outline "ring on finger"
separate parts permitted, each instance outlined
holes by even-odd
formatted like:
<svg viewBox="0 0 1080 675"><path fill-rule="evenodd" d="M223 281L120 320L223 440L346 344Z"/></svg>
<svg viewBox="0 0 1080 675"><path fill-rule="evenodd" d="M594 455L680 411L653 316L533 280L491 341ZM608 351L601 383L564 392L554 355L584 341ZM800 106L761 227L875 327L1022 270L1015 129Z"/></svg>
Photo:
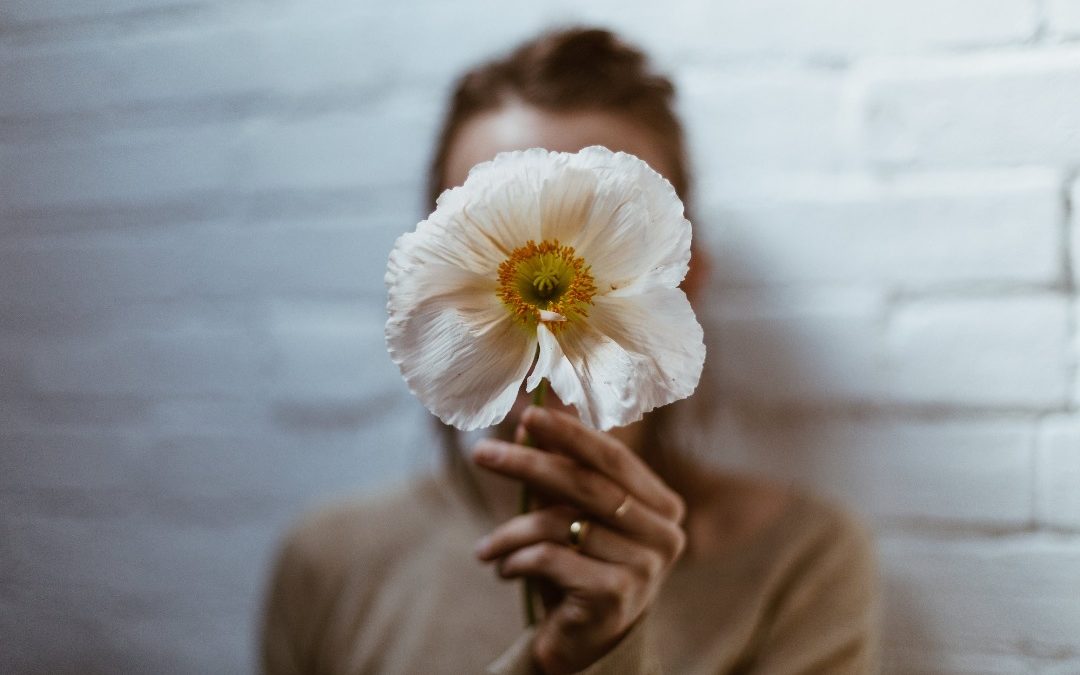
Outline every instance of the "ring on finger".
<svg viewBox="0 0 1080 675"><path fill-rule="evenodd" d="M580 551L590 528L591 524L588 519L574 519L569 526L568 539L570 548L576 551Z"/></svg>

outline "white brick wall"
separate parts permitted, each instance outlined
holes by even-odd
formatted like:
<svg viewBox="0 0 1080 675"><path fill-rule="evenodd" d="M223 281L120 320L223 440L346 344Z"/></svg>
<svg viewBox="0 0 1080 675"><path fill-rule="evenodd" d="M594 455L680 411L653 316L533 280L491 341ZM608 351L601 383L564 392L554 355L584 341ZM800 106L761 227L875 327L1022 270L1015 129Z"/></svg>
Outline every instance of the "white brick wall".
<svg viewBox="0 0 1080 675"><path fill-rule="evenodd" d="M1060 244L1064 202L1061 198L1061 175L1045 170L1018 169L997 171L920 173L883 180L859 174L799 176L751 187L738 182L703 194L703 216L719 226L711 240L715 279L726 286L853 284L874 284L915 291L964 287L979 284L1054 285L1064 280Z"/></svg>
<svg viewBox="0 0 1080 675"><path fill-rule="evenodd" d="M1080 421L1074 417L1049 418L1045 423L1040 436L1036 468L1037 517L1040 523L1050 527L1071 530L1080 529L1080 454Z"/></svg>
<svg viewBox="0 0 1080 675"><path fill-rule="evenodd" d="M1047 4L1048 26L1053 35L1069 38L1080 36L1080 3L1075 0L1050 0Z"/></svg>
<svg viewBox="0 0 1080 675"><path fill-rule="evenodd" d="M1080 673L1080 196L1080 4L1075 0L707 0L496 3L483 0L358 3L341 0L8 0L0 12L0 672L250 672L255 619L266 562L284 525L319 500L403 478L435 462L425 419L384 354L382 277L389 246L419 218L424 165L450 79L459 69L551 24L587 20L615 27L648 47L679 84L698 177L697 228L714 262L707 302L713 375L724 395L713 462L810 487L845 502L877 528L885 582L889 673Z"/></svg>
<svg viewBox="0 0 1080 675"><path fill-rule="evenodd" d="M978 658L984 666L953 669L963 672L987 672L984 667L994 668L994 656L1005 657L1000 672L1042 672L1042 668L1067 660L1075 668L1080 636L1075 627L1080 620L1080 604L1076 600L1075 588L1080 587L1080 545L1042 535L1014 535L983 541L959 537L952 541L915 541L904 538L884 538L881 543L887 582L895 602L887 626L894 667L905 673L907 658L931 672L938 672L942 661ZM1030 665L1019 671L1013 665L1024 662Z"/></svg>
<svg viewBox="0 0 1080 675"><path fill-rule="evenodd" d="M779 479L808 483L842 501L859 504L864 512L886 525L899 526L935 521L952 527L973 525L1002 528L1025 528L1032 520L1034 482L1032 478L1035 425L1032 421L963 419L932 421L878 417L829 420L818 415L787 417L768 416L758 419L728 411L719 435L725 454L723 461L733 468L762 470Z"/></svg>
<svg viewBox="0 0 1080 675"><path fill-rule="evenodd" d="M1013 49L962 56L892 60L868 64L854 79L860 93L867 159L886 165L1006 166L1030 163L1070 167L1080 158L1080 121L1074 113L1080 100L1080 47L1065 46L1045 49Z"/></svg>
<svg viewBox="0 0 1080 675"><path fill-rule="evenodd" d="M924 298L896 301L861 290L814 292L736 292L718 302L713 361L732 392L761 401L851 405L943 406L949 408L990 408L1020 410L1058 409L1066 406L1072 394L1069 304L1061 294Z"/></svg>
<svg viewBox="0 0 1080 675"><path fill-rule="evenodd" d="M703 185L744 182L746 175L767 175L779 171L827 172L845 168L848 155L841 121L844 101L843 80L834 72L821 69L693 67L682 71L678 81L683 93L682 106L696 152L709 154L697 160Z"/></svg>
<svg viewBox="0 0 1080 675"><path fill-rule="evenodd" d="M1074 285L1080 285L1080 265L1076 261L1080 260L1080 224L1080 208L1076 205L1080 205L1080 179L1076 179L1070 187L1067 200L1070 206L1071 216L1071 222L1066 226L1070 236L1071 249L1068 254L1072 269Z"/></svg>
<svg viewBox="0 0 1080 675"><path fill-rule="evenodd" d="M709 58L742 59L748 56L769 58L812 55L847 59L869 54L990 45L1026 40L1036 32L1038 18L1037 5L1023 0L913 0L905 3L888 0L795 0L761 0L750 3L686 0L674 3L628 3L606 0L575 7L573 16L598 23L618 25L643 42L666 47L679 54Z"/></svg>

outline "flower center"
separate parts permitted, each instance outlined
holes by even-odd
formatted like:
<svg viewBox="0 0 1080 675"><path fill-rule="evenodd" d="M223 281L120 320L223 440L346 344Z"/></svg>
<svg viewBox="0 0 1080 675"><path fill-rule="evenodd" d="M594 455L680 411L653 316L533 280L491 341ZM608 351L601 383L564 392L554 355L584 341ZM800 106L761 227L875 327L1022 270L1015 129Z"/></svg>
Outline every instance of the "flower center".
<svg viewBox="0 0 1080 675"><path fill-rule="evenodd" d="M563 323L585 317L596 290L590 270L583 258L576 256L573 247L559 245L558 240L544 241L538 244L531 240L515 250L498 268L499 287L496 294L512 314L517 322L526 327L533 328L542 320L550 322L550 327L557 330Z"/></svg>

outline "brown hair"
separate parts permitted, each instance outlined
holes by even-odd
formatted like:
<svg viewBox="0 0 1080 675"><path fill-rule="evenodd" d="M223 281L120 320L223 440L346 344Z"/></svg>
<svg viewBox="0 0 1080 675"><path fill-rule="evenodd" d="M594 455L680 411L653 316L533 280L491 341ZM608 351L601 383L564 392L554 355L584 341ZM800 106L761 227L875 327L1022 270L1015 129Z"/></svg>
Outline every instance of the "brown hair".
<svg viewBox="0 0 1080 675"><path fill-rule="evenodd" d="M689 174L682 126L673 109L674 87L669 79L653 72L645 55L604 29L571 28L546 33L521 45L505 57L484 64L464 74L457 82L438 139L428 176L428 207L434 208L435 200L445 186L446 166L450 145L463 124L477 114L497 108L515 99L549 112L600 111L621 113L653 133L664 151L673 175L666 176L685 204L689 195Z"/></svg>

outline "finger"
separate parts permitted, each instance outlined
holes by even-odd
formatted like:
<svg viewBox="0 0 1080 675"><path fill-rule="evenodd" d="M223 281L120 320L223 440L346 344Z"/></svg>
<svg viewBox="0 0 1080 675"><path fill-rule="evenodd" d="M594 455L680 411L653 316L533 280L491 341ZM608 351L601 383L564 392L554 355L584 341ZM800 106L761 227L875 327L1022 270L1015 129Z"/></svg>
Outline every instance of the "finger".
<svg viewBox="0 0 1080 675"><path fill-rule="evenodd" d="M587 520L577 510L567 507L551 507L515 517L495 529L477 544L476 553L479 558L488 561L506 556L519 549L545 541L566 546L584 555L600 560L630 567L647 576L656 575L667 565L663 555L597 522ZM585 523L586 528L575 547L572 543L571 526L575 521Z"/></svg>
<svg viewBox="0 0 1080 675"><path fill-rule="evenodd" d="M519 423L514 432L513 443L527 447L536 447L533 441L529 436L527 431L522 424ZM543 493L530 495L531 499L530 506L531 509L541 509L551 506L556 502ZM537 448L542 450L544 448Z"/></svg>
<svg viewBox="0 0 1080 675"><path fill-rule="evenodd" d="M515 429L514 438L514 443L521 445L530 445L530 438L527 430L523 424L519 423Z"/></svg>
<svg viewBox="0 0 1080 675"><path fill-rule="evenodd" d="M505 476L523 481L558 501L571 503L589 514L591 518L601 520L647 544L665 550L673 548L681 531L677 523L662 516L633 498L628 499L624 489L605 476L580 464L571 458L488 438L477 443L472 454L473 461L483 467Z"/></svg>
<svg viewBox="0 0 1080 675"><path fill-rule="evenodd" d="M628 596L635 583L632 574L621 566L587 557L566 547L547 542L542 542L518 550L503 558L499 566L499 574L504 578L515 578L523 576L540 577L547 579L565 591L578 593L586 597L622 601Z"/></svg>
<svg viewBox="0 0 1080 675"><path fill-rule="evenodd" d="M569 544L569 533L570 523L578 516L578 511L569 507L546 507L516 516L497 527L477 542L474 553L482 560L490 560L504 556L516 549L544 541Z"/></svg>
<svg viewBox="0 0 1080 675"><path fill-rule="evenodd" d="M664 483L643 460L626 446L610 435L587 427L572 415L534 406L527 409L522 417L522 425L540 447L549 447L558 450L609 477L638 499L664 516L680 522L685 514L685 505L681 497Z"/></svg>

